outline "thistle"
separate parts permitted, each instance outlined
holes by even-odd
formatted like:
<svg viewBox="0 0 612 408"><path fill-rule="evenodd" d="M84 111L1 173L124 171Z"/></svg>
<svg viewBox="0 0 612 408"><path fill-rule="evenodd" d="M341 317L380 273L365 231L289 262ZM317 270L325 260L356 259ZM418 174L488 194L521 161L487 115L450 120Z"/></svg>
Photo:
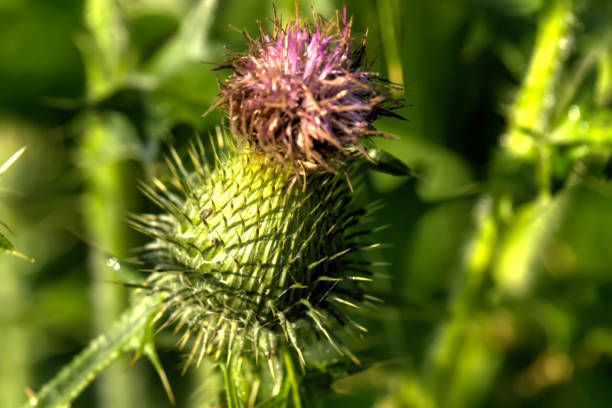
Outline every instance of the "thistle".
<svg viewBox="0 0 612 408"><path fill-rule="evenodd" d="M290 166L279 164L250 145L228 146L224 157L216 159L214 167L207 165L202 143L189 149L191 173L175 151L168 163L172 176L166 184L156 179L153 187L144 186L144 192L165 211L159 215L142 215L134 218L134 227L155 238L145 249L145 257L155 266L145 288L165 296L164 306L159 316L166 319L163 326L173 324L183 332L179 345L191 344L192 350L186 362L186 367L208 355L216 359L240 356L246 351L257 360L264 356L272 368L280 348L287 344L295 350L302 365L306 364L302 349L313 338L325 339L337 352L356 360L352 353L335 337L334 330L339 324L360 331L366 330L352 319L349 313L369 298L361 286L370 280L369 273L352 257L354 253L370 245L359 242L360 236L368 232L359 230L358 225L364 210L350 211L351 193L344 179L331 173L320 172L312 175L305 189L293 188L295 177Z"/></svg>
<svg viewBox="0 0 612 408"><path fill-rule="evenodd" d="M214 162L209 164L201 139L194 140L185 162L174 149L167 163L171 175L142 186L144 193L162 209L161 213L136 215L130 220L134 228L153 238L143 249L142 257L151 272L146 282L130 284L139 288L141 296L114 327L91 343L67 368L29 400L30 406L51 406L71 401L95 373L123 351L132 349L147 356L155 366L171 400L173 396L152 342L152 316L158 330L170 326L182 333L178 342L181 348L190 347L184 370L208 357L222 364L229 406L242 406L232 402L236 380L255 379L260 362L266 362L271 370L273 387L263 393L272 396L260 406L285 405L291 389L298 407L301 377L292 369L296 357L304 370L312 363L309 352L316 343L359 365L359 361L344 343L340 328L356 333L368 331L354 319L354 311L377 299L366 292L371 278L370 263L355 257L358 252L379 246L362 240L371 231L363 226L362 219L369 209L352 209L353 190L347 178L363 161L345 159L369 157L379 170L406 175L405 166L383 151L362 148L362 139L382 134L371 123L380 116L399 116L391 112L404 104L391 94L396 86L371 72L365 58L365 35L359 48L351 48L352 23L344 12L333 23L315 15L312 25L297 18L285 26L275 17L271 34L262 27L260 41L246 35L250 50L244 54L236 53L218 68L231 68L233 73L221 87L218 104L229 110L231 133L219 132L217 141L212 141ZM249 407L256 402L260 376L252 385ZM300 189L295 187L299 175L304 181ZM337 174L341 168L346 178Z"/></svg>
<svg viewBox="0 0 612 408"><path fill-rule="evenodd" d="M234 135L252 142L261 150L274 157L277 161L290 163L296 168L303 170L321 167L333 171L356 151L368 158L367 152L359 143L365 138L388 135L375 129L371 123L383 115L403 118L392 111L404 106L403 100L392 92L401 88L370 71L372 65L367 62L365 50L367 31L358 47L352 48L352 18L348 21L345 7L341 18L337 12L335 21L327 21L313 12L313 24L300 20L299 15L285 26L276 15L272 21L273 29L270 33L260 23L261 39L255 39L244 33L248 43L248 51L244 53L230 53L230 59L220 64L216 69L231 69L232 73L220 86L219 101L212 107L221 106L228 110L230 127Z"/></svg>
<svg viewBox="0 0 612 408"><path fill-rule="evenodd" d="M165 324L184 331L179 346L192 345L185 367L207 356L228 361L248 353L257 362L263 355L273 369L280 347L293 347L303 368L307 363L303 349L314 339L323 339L340 354L359 362L334 334L338 325L366 331L350 314L369 298L361 284L370 281L369 273L353 257L356 251L377 246L358 242L369 231L357 229L363 210L349 211L352 186L336 174L340 166L346 175L352 166L344 160L359 152L368 157L360 139L379 134L371 122L382 115L398 116L391 112L404 104L390 93L394 86L368 70L365 55L365 35L358 49L351 48L352 20L348 22L344 8L341 20L337 13L335 24L315 15L313 25L296 19L285 26L275 15L272 34L261 27L261 40L254 40L245 33L250 51L231 54L232 58L217 68L231 68L233 72L221 88L217 105L228 109L232 137L220 135L219 144L228 146L223 157L208 167L201 141L189 150L190 163L187 167L174 150L168 164L173 177L166 183L154 179L154 187L144 186L145 193L164 210L163 214L134 217L135 228L155 238L144 250L154 268L145 288L166 297L159 318L165 317ZM307 183L295 189L297 169Z"/></svg>

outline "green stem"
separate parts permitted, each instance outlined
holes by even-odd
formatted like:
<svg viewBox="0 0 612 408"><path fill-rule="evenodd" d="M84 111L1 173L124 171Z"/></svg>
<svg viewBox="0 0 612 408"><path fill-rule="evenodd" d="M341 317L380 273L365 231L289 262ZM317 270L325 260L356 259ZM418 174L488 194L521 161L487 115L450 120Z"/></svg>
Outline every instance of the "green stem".
<svg viewBox="0 0 612 408"><path fill-rule="evenodd" d="M91 248L89 258L89 269L92 276L91 300L93 312L93 321L96 332L103 332L109 328L125 308L127 300L125 287L112 283L130 281L129 277L116 259L109 257L125 257L129 252L128 231L125 221L128 206L131 200L131 186L135 184L130 178L126 165L129 152L130 128L126 120L119 114L92 114L86 116L80 159L86 185L83 203L84 222L88 237L101 248ZM133 390L138 387L139 376L126 382L119 367L113 367L100 378L98 393L102 407L132 406L136 402Z"/></svg>
<svg viewBox="0 0 612 408"><path fill-rule="evenodd" d="M471 406L486 392L502 362L503 350L487 343L487 327L494 313L482 313L477 303L485 297L484 284L487 275L497 272L500 255L510 251L513 255L502 259L510 259L515 267L512 272L527 278L530 272L534 251L523 251L523 246L516 245L516 236L520 231L519 243L532 233L533 217L537 216L535 209L549 201L550 195L548 183L550 169L548 148L545 143L539 143L538 138L545 137L549 129L551 112L554 106L555 89L569 45L571 10L571 0L556 0L544 14L539 22L534 53L523 84L511 109L510 126L502 142L502 152L507 156L536 163L535 179L540 188L540 193L536 199L515 211L511 192L494 197L485 194L476 209L477 215L475 232L468 246L461 266L462 276L451 303L450 319L441 327L426 365L425 386L432 401L436 401L436 406L460 407ZM498 279L494 288L488 290L505 292L504 281Z"/></svg>
<svg viewBox="0 0 612 408"><path fill-rule="evenodd" d="M150 322L150 316L157 312L160 301L156 296L144 297L140 302L124 313L120 319L108 332L101 335L92 341L88 347L75 357L73 361L65 367L33 397L25 404L23 408L51 408L68 406L95 377L99 372L123 353L132 349L138 349L143 340L147 326Z"/></svg>
<svg viewBox="0 0 612 408"><path fill-rule="evenodd" d="M454 394L457 372L463 361L466 342L475 338L469 335L475 327L473 314L476 301L479 295L498 240L498 231L495 222L492 199L485 197L477 204L476 227L472 240L468 246L463 261L463 273L461 285L450 305L451 319L443 325L428 360L426 368L425 382L432 400L437 400L438 406L452 406L452 402L457 403L457 398L461 393Z"/></svg>
<svg viewBox="0 0 612 408"><path fill-rule="evenodd" d="M520 157L530 157L536 153L534 137L545 136L549 129L551 114L557 98L555 90L563 67L563 63L569 52L571 45L572 0L555 0L543 15L538 24L538 28L534 50L529 67L522 85L511 108L509 118L510 126L503 140L502 145L506 153Z"/></svg>
<svg viewBox="0 0 612 408"><path fill-rule="evenodd" d="M235 367L235 363L233 361L226 365L220 362L220 366L223 373L225 390L227 406L229 408L244 408L243 398L241 398L239 391L237 375Z"/></svg>
<svg viewBox="0 0 612 408"><path fill-rule="evenodd" d="M399 51L396 19L396 15L399 5L396 0L377 0L377 8L379 16L381 35L383 37L382 45L384 49L385 62L386 62L389 80L398 84L403 84L403 70Z"/></svg>
<svg viewBox="0 0 612 408"><path fill-rule="evenodd" d="M292 357L289 351L285 347L283 354L285 364L285 368L287 377L286 381L291 385L292 397L294 408L302 408L301 398L300 394L298 378L296 374L295 367L293 363Z"/></svg>

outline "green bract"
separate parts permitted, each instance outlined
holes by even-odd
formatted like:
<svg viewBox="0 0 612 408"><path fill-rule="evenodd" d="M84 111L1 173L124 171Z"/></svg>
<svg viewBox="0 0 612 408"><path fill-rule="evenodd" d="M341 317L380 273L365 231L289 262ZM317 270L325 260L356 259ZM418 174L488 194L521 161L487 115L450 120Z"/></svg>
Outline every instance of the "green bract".
<svg viewBox="0 0 612 408"><path fill-rule="evenodd" d="M168 161L172 176L166 184L156 179L153 187L144 187L145 193L165 211L159 215L143 215L135 217L136 228L155 238L145 249L145 257L154 267L147 284L148 290L165 294L165 304L161 313L168 323L184 330L181 346L191 343L192 349L186 366L208 354L216 359L241 355L247 350L256 359L263 355L272 365L282 344L290 344L297 352L301 363L306 364L301 348L314 338L326 339L339 353L355 358L338 340L331 329L338 324L366 331L350 318L346 311L357 307L366 298L360 284L371 279L350 254L370 244L356 242L366 232L354 229L365 210L350 211L351 192L346 179L329 173L309 174L307 184L297 180L293 168L278 162L250 146L229 147L223 159L217 159L213 170L206 165L204 150L200 144L189 151L191 172L174 151L172 161Z"/></svg>

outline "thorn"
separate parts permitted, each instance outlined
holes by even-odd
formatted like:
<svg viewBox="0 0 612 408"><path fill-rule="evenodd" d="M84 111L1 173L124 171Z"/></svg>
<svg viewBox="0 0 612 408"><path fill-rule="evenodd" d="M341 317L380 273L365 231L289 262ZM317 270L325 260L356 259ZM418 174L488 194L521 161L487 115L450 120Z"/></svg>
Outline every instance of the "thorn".
<svg viewBox="0 0 612 408"><path fill-rule="evenodd" d="M342 347L342 351L352 360L355 365L360 366L361 366L361 362L360 361L347 347L343 346Z"/></svg>
<svg viewBox="0 0 612 408"><path fill-rule="evenodd" d="M181 375L185 375L194 358L203 336L204 331L203 330L199 330L198 334L194 343L191 351L187 360L183 367L182 372L181 370Z"/></svg>
<svg viewBox="0 0 612 408"><path fill-rule="evenodd" d="M131 369L138 360L139 360L140 356L140 352L134 356L128 364L124 371L126 372Z"/></svg>
<svg viewBox="0 0 612 408"><path fill-rule="evenodd" d="M337 296L332 296L331 299L335 301L353 308L357 309L360 307L348 301Z"/></svg>
<svg viewBox="0 0 612 408"><path fill-rule="evenodd" d="M327 258L329 257L325 257L308 265L308 270L312 270L313 269L323 262L324 262L329 259Z"/></svg>
<svg viewBox="0 0 612 408"><path fill-rule="evenodd" d="M333 255L329 258L330 261L338 258L350 252L351 248L348 248L344 250L337 253Z"/></svg>
<svg viewBox="0 0 612 408"><path fill-rule="evenodd" d="M1 167L0 165L0 175L1 175L9 169L19 158L25 151L28 147L24 146L10 157Z"/></svg>

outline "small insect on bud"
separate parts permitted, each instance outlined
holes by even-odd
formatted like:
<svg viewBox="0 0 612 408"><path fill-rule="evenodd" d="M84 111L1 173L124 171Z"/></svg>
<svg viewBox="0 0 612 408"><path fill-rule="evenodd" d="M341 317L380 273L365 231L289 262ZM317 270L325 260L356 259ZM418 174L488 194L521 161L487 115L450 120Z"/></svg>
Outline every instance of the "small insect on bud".
<svg viewBox="0 0 612 408"><path fill-rule="evenodd" d="M212 211L213 210L209 208L205 208L200 212L199 217L203 222L211 215Z"/></svg>
<svg viewBox="0 0 612 408"><path fill-rule="evenodd" d="M363 266L351 257L366 245L358 241L365 231L356 231L362 211L349 211L352 195L344 179L331 173L316 173L305 188L294 188L295 177L291 168L280 164L249 144L230 147L211 169L205 163L204 149L200 145L189 153L192 163L186 166L175 152L170 167L173 179L165 185L157 180L156 188L144 186L143 191L162 208L163 214L135 216L133 226L154 238L145 248L143 259L152 265L155 272L148 279L147 289L165 296L164 305L159 317L166 317L166 325L175 324L185 330L180 344L192 344L186 367L207 355L217 358L248 355L255 361L259 358L276 359L279 347L286 344L294 349L302 364L308 364L301 349L315 339L323 339L342 355L353 356L336 336L338 326L364 331L350 316L366 297L363 286L370 278L355 279L355 275L364 275ZM186 167L198 169L191 174Z"/></svg>
<svg viewBox="0 0 612 408"><path fill-rule="evenodd" d="M210 242L210 246L213 248L215 248L219 245L220 241L216 238L212 238Z"/></svg>
<svg viewBox="0 0 612 408"><path fill-rule="evenodd" d="M372 72L365 53L366 34L356 48L352 46L352 18L347 20L346 7L340 16L337 12L336 19L327 21L313 12L313 23L309 24L297 17L284 26L276 15L272 21L273 31L269 32L260 24L261 38L255 39L244 33L249 45L246 53L230 52L230 59L219 64L218 69L229 69L233 72L220 86L218 102L210 108L221 106L228 111L230 126L234 134L253 143L260 150L272 155L277 161L290 163L303 172L322 167L331 172L357 151L368 158L366 150L360 144L362 139L374 136L389 136L376 130L371 123L383 115L403 118L392 111L405 106L403 98L397 95L402 88Z"/></svg>

